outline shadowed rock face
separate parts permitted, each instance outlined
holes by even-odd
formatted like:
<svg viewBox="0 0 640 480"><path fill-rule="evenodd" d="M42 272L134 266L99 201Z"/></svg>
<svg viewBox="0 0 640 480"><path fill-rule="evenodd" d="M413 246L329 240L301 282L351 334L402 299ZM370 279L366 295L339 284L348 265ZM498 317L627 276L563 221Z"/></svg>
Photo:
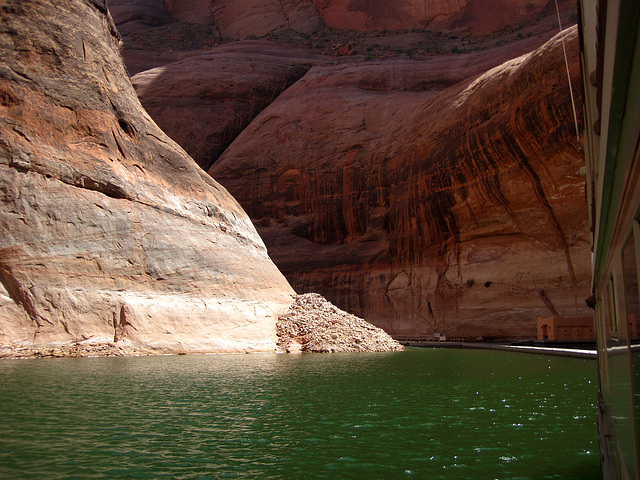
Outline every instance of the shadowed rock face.
<svg viewBox="0 0 640 480"><path fill-rule="evenodd" d="M108 5L110 13L118 27L119 32L124 34L134 31L150 27L164 25L172 21L165 7L163 0L109 0Z"/></svg>
<svg viewBox="0 0 640 480"><path fill-rule="evenodd" d="M231 142L250 122L254 117L283 91L306 73L317 60L318 55L304 49L282 46L266 41L244 41L229 44L199 52L179 61L139 73L132 78L132 82L146 110L166 133L186 150L203 169L207 170Z"/></svg>
<svg viewBox="0 0 640 480"><path fill-rule="evenodd" d="M482 34L529 21L553 6L555 2L547 0L446 0L439 1L425 0L397 0L392 2L377 0L315 0L316 5L326 25L335 28L368 31L374 30L420 28L425 27L439 29L448 28L464 30L469 33ZM560 0L560 5L565 5L570 2Z"/></svg>
<svg viewBox="0 0 640 480"><path fill-rule="evenodd" d="M442 332L466 337L535 335L535 319L553 309L561 315L585 314L582 301L589 293L589 245L583 179L578 172L583 163L576 139L561 43L558 35L538 50L478 74L482 55L434 59L445 64L394 61L359 66L315 67L264 110L234 142L209 171L237 197L257 225L272 257L298 292L314 291L392 333L414 335ZM573 81L579 83L577 36L574 28L566 39Z"/></svg>
<svg viewBox="0 0 640 480"><path fill-rule="evenodd" d="M167 9L174 20L186 23L201 24L214 24L222 36L226 38L245 38L251 36L262 36L277 29L288 28L303 33L310 33L321 29L324 25L312 0L289 0L267 1L245 0L165 0Z"/></svg>
<svg viewBox="0 0 640 480"><path fill-rule="evenodd" d="M275 319L292 304L292 288L269 259L265 247L245 213L225 189L204 173L186 153L160 130L141 107L118 54L118 37L103 0L70 0L53 4L39 0L1 1L0 40L0 342L37 346L79 342L125 342L135 350L171 352L269 350L275 349Z"/></svg>
<svg viewBox="0 0 640 480"><path fill-rule="evenodd" d="M538 16L555 12L555 0L336 0L284 0L272 1L250 0L153 0L110 0L109 6L119 27L124 34L146 27L162 25L172 21L194 25L213 26L221 37L238 39L263 36L271 32L288 29L305 34L312 34L326 28L359 31L370 31L420 29L425 28L436 31L456 31L471 34L484 34L506 28L510 29L536 20ZM561 9L576 6L572 0L557 0Z"/></svg>
<svg viewBox="0 0 640 480"><path fill-rule="evenodd" d="M327 26L341 29L366 30L401 29L422 27L439 17L450 17L464 10L470 0L439 1L435 2L428 0L401 0L390 2L375 0L314 0Z"/></svg>

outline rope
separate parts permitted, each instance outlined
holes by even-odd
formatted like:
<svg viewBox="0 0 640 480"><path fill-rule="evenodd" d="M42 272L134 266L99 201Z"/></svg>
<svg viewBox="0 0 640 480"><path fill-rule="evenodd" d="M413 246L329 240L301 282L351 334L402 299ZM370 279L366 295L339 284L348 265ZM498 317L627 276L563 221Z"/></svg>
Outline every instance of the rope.
<svg viewBox="0 0 640 480"><path fill-rule="evenodd" d="M579 129L576 109L573 91L571 81L569 65L566 51L564 35L557 0L554 0L556 9L559 28L560 29L562 45L566 69L573 113L575 125L577 140L579 148L581 146Z"/></svg>

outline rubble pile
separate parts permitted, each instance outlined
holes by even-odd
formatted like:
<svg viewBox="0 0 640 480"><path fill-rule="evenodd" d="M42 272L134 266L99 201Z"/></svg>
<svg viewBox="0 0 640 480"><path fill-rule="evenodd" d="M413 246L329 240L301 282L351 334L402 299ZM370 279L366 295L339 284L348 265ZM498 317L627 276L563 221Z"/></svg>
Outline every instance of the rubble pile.
<svg viewBox="0 0 640 480"><path fill-rule="evenodd" d="M321 353L338 352L365 352L400 351L405 348L381 329L356 316L342 310L332 304L319 294L310 293L301 295L297 295L294 302L287 313L279 318L276 325L277 329L278 345L281 350L291 353L296 352L317 352Z"/></svg>

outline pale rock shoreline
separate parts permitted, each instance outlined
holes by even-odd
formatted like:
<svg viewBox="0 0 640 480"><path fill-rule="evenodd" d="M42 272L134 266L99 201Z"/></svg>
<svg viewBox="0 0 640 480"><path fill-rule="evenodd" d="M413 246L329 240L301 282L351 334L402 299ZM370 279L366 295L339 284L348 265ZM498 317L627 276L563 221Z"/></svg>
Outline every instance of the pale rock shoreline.
<svg viewBox="0 0 640 480"><path fill-rule="evenodd" d="M381 329L354 315L340 309L318 294L309 293L294 296L294 301L286 314L279 317L276 324L278 352L296 353L300 352L319 353L344 352L383 352L404 350L403 346ZM145 350L125 339L116 342L78 342L64 345L36 346L13 344L0 345L0 359L13 358L36 358L145 356L163 354L156 350ZM192 354L201 353L229 353L227 352L183 352Z"/></svg>
<svg viewBox="0 0 640 480"><path fill-rule="evenodd" d="M81 342L62 345L40 346L34 346L14 344L10 344L0 345L0 359L17 358L44 358L51 357L55 358L74 357L109 357L132 356L156 355L159 353L144 350L133 346L128 340L122 340L117 342L111 342L89 343Z"/></svg>

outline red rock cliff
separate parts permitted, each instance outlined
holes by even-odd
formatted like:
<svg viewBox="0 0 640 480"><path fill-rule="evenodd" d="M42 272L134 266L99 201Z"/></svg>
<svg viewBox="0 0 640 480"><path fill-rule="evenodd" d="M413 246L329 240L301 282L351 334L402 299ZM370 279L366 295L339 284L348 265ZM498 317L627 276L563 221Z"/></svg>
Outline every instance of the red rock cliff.
<svg viewBox="0 0 640 480"><path fill-rule="evenodd" d="M283 91L306 73L313 63L318 63L317 55L305 49L283 46L266 41L245 41L227 44L199 51L181 60L139 73L132 78L132 82L145 108L162 129L184 148L198 163L206 171L232 141L250 122L254 117Z"/></svg>
<svg viewBox="0 0 640 480"><path fill-rule="evenodd" d="M200 24L213 24L224 38L245 38L251 36L261 36L278 29L287 28L307 34L325 27L312 0L281 0L268 2L252 0L165 0L166 7L171 17L180 22Z"/></svg>
<svg viewBox="0 0 640 480"><path fill-rule="evenodd" d="M103 0L69 0L54 3L35 0L0 1L0 293L0 344L61 345L77 342L127 342L133 349L170 352L272 350L275 346L275 320L292 303L292 289L268 257L263 243L240 205L157 127L140 105L118 53L118 37Z"/></svg>
<svg viewBox="0 0 640 480"><path fill-rule="evenodd" d="M197 25L213 26L223 38L238 38L259 37L281 29L289 29L306 34L317 32L325 28L364 31L423 29L464 32L471 34L484 34L502 29L509 29L534 21L541 15L555 14L555 0L317 0L281 0L269 2L254 0L157 0L111 0L110 5L117 22L124 33L148 26L161 25L171 21ZM575 8L575 3L570 0L558 0L561 9Z"/></svg>
<svg viewBox="0 0 640 480"><path fill-rule="evenodd" d="M239 199L258 226L272 257L298 291L315 291L392 333L414 335L438 332L468 337L535 335L535 317L555 311L562 315L583 314L583 300L589 293L589 246L584 181L578 172L584 161L576 139L560 37L556 36L542 48L478 74L483 54L417 61L394 61L353 66L315 67L271 104L243 131L210 171ZM580 83L576 28L566 38L574 88ZM475 58L470 67L460 67Z"/></svg>
<svg viewBox="0 0 640 480"><path fill-rule="evenodd" d="M329 27L364 31L420 28L465 30L467 33L482 34L528 22L543 12L547 13L555 7L554 0L420 0L314 0L324 22ZM564 6L571 2L560 0L559 5Z"/></svg>

